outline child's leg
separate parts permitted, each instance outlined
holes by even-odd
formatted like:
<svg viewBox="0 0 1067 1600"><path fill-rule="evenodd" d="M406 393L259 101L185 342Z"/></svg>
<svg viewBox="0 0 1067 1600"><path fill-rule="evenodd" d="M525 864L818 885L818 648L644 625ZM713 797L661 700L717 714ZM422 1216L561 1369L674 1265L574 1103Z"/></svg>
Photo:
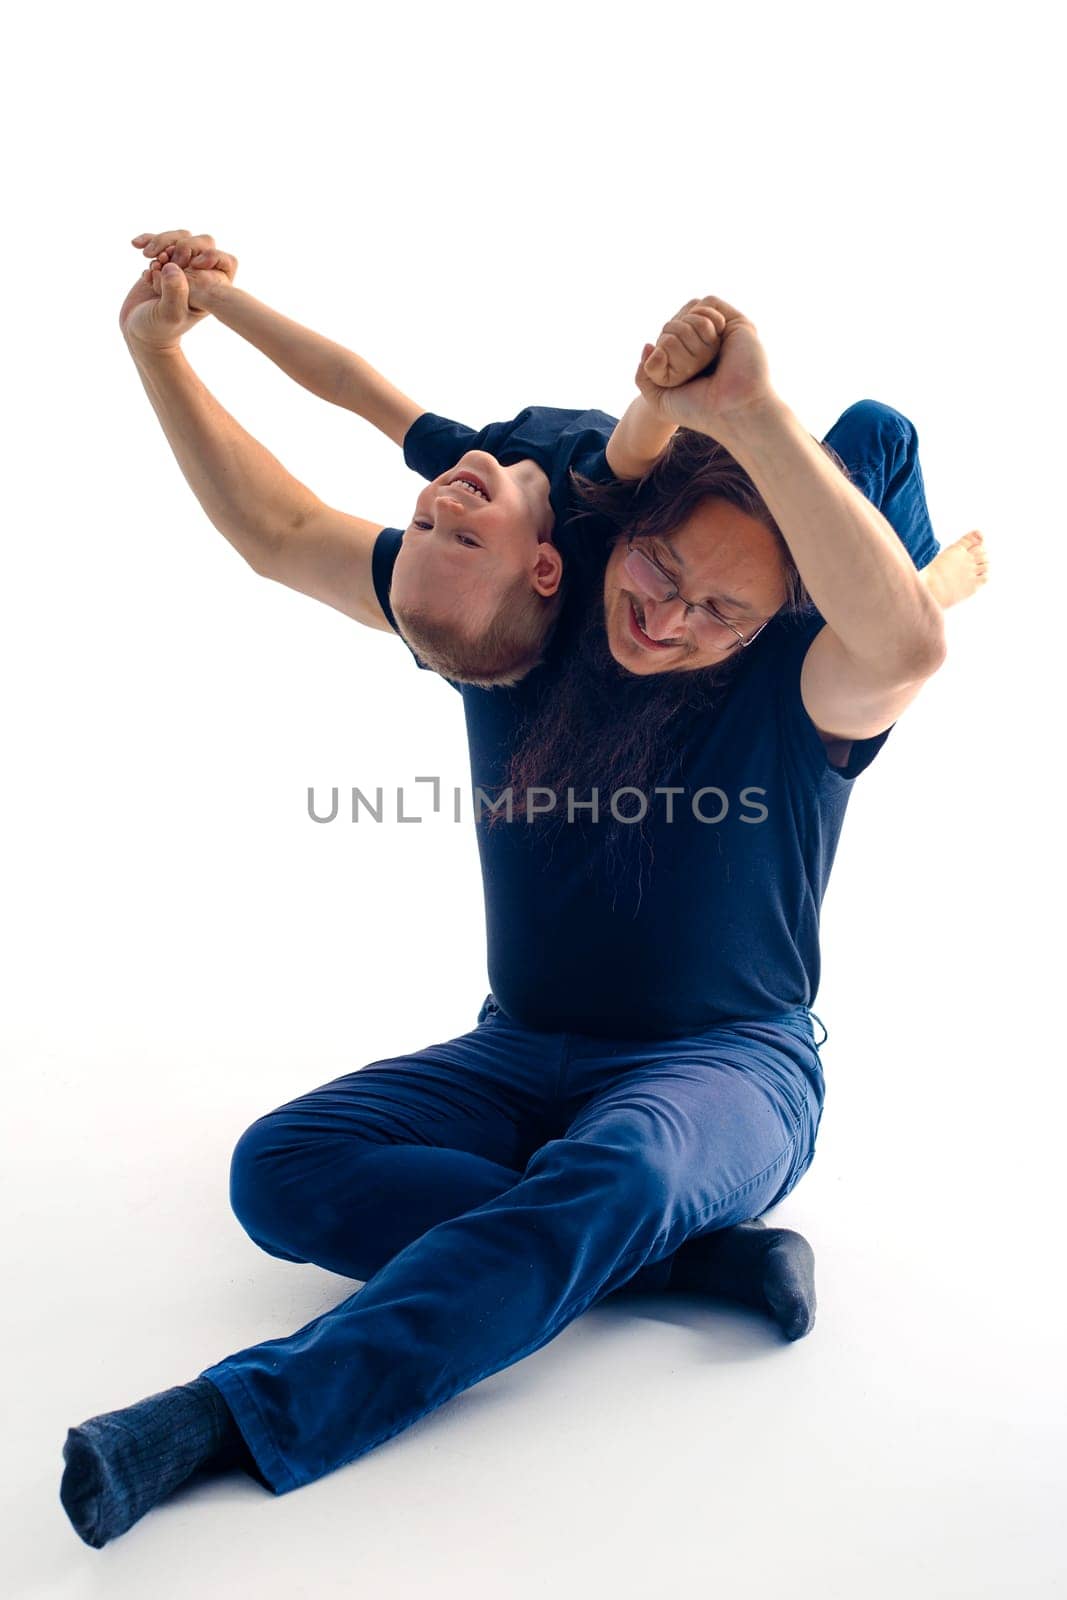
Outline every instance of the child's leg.
<svg viewBox="0 0 1067 1600"><path fill-rule="evenodd" d="M849 407L828 431L825 440L843 460L852 482L882 513L895 530L918 569L928 567L941 549L932 527L919 460L917 431L907 417L886 404L865 398Z"/></svg>
<svg viewBox="0 0 1067 1600"><path fill-rule="evenodd" d="M971 596L987 578L988 563L982 534L975 529L942 550L931 526L918 454L917 430L907 417L885 404L867 398L848 408L828 432L825 440L841 457L855 486L880 509L895 530L931 591L944 609Z"/></svg>

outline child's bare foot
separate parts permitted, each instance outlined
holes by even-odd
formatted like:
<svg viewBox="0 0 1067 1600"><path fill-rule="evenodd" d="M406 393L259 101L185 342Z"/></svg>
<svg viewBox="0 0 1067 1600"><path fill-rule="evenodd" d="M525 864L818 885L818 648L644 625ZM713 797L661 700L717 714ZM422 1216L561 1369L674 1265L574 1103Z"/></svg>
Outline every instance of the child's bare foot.
<svg viewBox="0 0 1067 1600"><path fill-rule="evenodd" d="M924 568L921 575L941 606L947 608L973 595L988 578L988 558L982 532L973 530L940 551L936 558Z"/></svg>

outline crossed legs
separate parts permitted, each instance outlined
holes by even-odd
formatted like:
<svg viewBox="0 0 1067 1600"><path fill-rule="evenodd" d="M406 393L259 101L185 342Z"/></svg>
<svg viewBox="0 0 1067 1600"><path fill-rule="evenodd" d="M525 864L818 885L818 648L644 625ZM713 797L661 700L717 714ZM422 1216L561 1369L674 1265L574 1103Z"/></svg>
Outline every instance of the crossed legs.
<svg viewBox="0 0 1067 1600"><path fill-rule="evenodd" d="M543 1346L591 1304L621 1288L669 1286L673 1258L691 1252L684 1287L693 1289L702 1251L787 1193L810 1161L822 1100L816 1050L795 1031L755 1023L652 1044L533 1034L497 1017L459 1039L352 1073L258 1120L238 1142L231 1172L235 1211L254 1239L272 1253L366 1280L363 1288L291 1336L265 1341L207 1368L196 1382L152 1399L181 1407L182 1426L196 1432L187 1407L220 1395L262 1482L282 1494L351 1461L472 1384ZM97 1448L99 1487L91 1505L81 1494L79 1514L99 1544L121 1532L155 1503L149 1463L138 1457L136 1492L125 1494L108 1439L159 1425L149 1401L71 1430L80 1465ZM175 1468L163 1451L160 1498L174 1487ZM217 1448L219 1434L204 1422L204 1451ZM439 1141L457 1139L457 1118L474 1150ZM753 1229L758 1245L779 1231Z"/></svg>

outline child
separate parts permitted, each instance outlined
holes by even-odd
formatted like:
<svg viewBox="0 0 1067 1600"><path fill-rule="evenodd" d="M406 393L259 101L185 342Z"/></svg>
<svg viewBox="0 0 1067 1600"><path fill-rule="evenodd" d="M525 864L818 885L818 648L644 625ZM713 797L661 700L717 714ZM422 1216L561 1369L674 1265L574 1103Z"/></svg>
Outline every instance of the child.
<svg viewBox="0 0 1067 1600"><path fill-rule="evenodd" d="M515 684L540 662L560 609L567 529L582 501L573 473L594 484L645 478L668 447L676 428L656 415L640 393L619 422L605 413L530 406L509 422L491 424L477 432L424 410L358 356L264 306L233 284L237 260L216 248L210 237L177 230L133 239L153 261L144 275L158 290L161 265L172 260L187 272L190 306L217 316L310 391L365 418L403 448L407 464L431 480L419 496L392 575L390 598L398 629L422 662L450 680L486 687ZM691 380L716 358L724 318L704 300L691 300L664 327L655 346L645 345L635 379L673 388ZM983 536L974 530L944 550L908 551L943 608L967 597L987 578ZM829 444L822 447L844 466Z"/></svg>

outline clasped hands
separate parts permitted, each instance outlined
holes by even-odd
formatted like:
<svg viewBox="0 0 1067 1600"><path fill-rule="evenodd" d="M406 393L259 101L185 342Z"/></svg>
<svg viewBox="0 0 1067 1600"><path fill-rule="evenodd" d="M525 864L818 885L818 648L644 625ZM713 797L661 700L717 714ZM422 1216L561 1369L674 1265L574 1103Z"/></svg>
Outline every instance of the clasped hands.
<svg viewBox="0 0 1067 1600"><path fill-rule="evenodd" d="M754 324L735 307L715 295L689 300L663 327L655 344L645 344L633 379L645 403L659 418L716 436L716 424L725 429L737 419L777 400L770 379L768 362ZM138 235L130 242L151 259L129 293L120 313L120 324L129 343L157 351L177 348L184 333L210 314L213 297L233 283L238 264L236 256L218 249L211 235L172 230Z"/></svg>

